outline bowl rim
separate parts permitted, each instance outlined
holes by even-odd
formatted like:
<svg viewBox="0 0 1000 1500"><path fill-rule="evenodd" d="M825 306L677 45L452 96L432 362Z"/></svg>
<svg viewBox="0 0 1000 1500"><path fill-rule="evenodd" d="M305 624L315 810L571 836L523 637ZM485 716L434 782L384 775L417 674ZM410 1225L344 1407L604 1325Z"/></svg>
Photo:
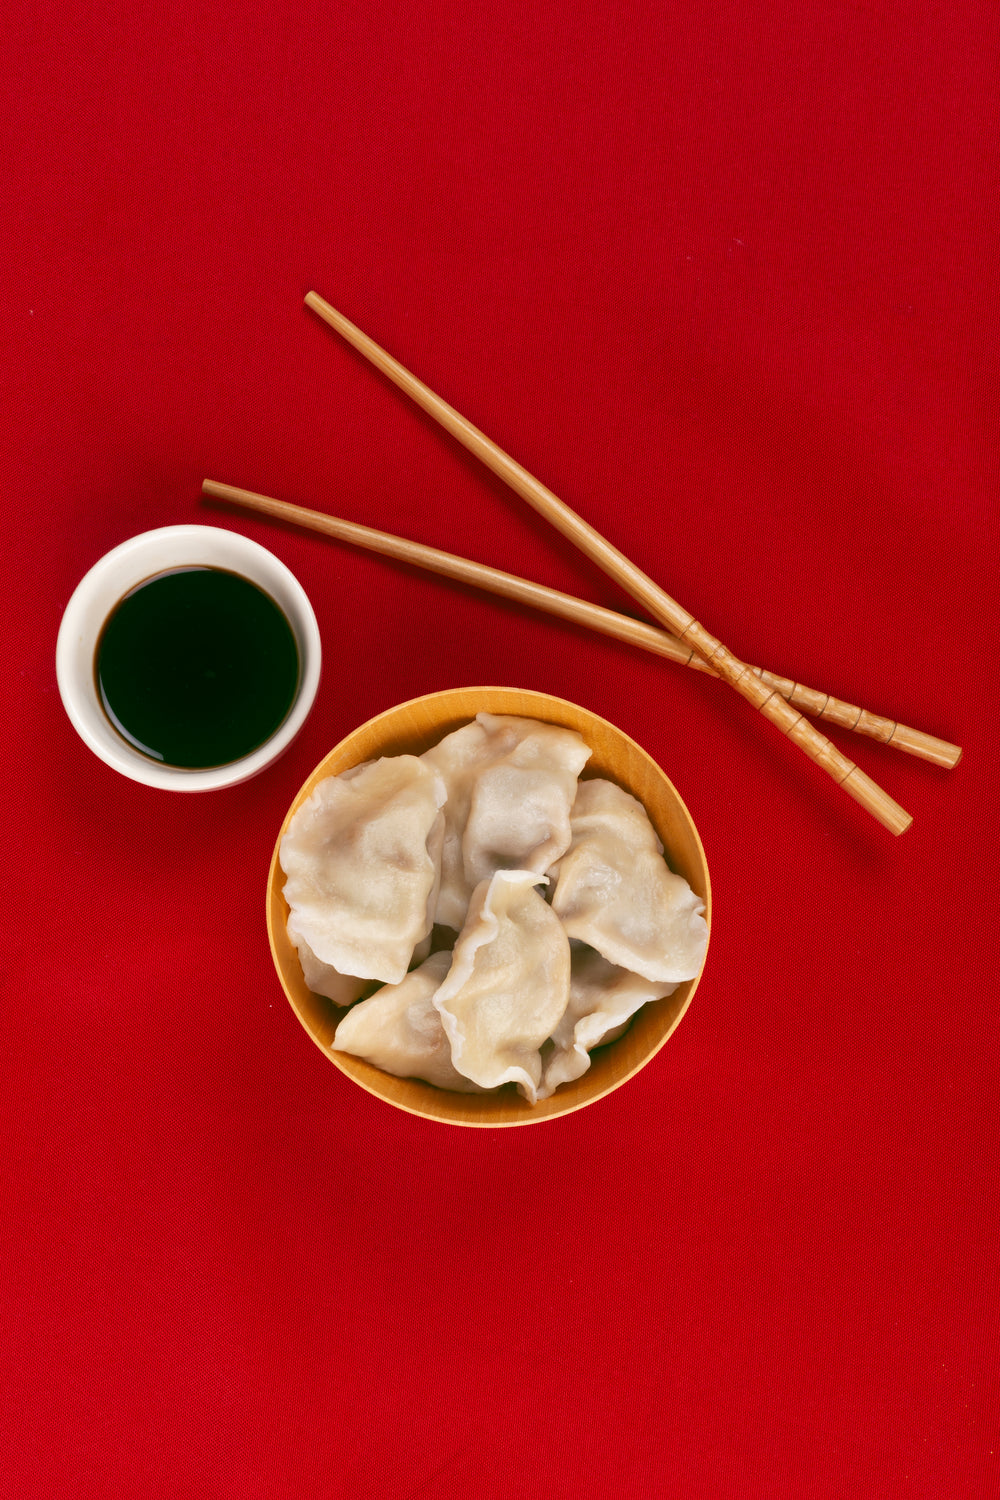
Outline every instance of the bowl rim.
<svg viewBox="0 0 1000 1500"><path fill-rule="evenodd" d="M441 689L394 704L352 729L318 762L292 799L277 835L270 860L266 891L266 923L272 959L280 986L304 1030L326 1059L353 1082L382 1102L429 1121L472 1128L497 1128L532 1124L565 1117L613 1093L643 1069L668 1041L686 1014L704 972L712 930L712 894L708 860L694 819L670 778L647 751L618 726L587 707L540 690L493 686ZM375 733L384 720L395 720L409 711L429 705L461 700L473 694L537 700L540 712L533 716L522 710L519 716L544 718L545 706L568 710L571 716L581 715L623 742L663 781L692 843L701 880L709 942L697 976L676 987L680 1000L673 1005L674 995L646 1005L647 1012L667 1005L675 1012L656 1040L619 1076L596 1088L592 1079L584 1098L575 1098L570 1085L532 1106L518 1096L511 1112L497 1119L489 1112L503 1096L449 1093L417 1080L399 1080L352 1056L335 1052L316 1033L285 982L282 947L295 954L285 930L288 912L282 889L284 875L280 865L280 845L292 817L320 780L360 762L360 758L341 765L336 772L328 769L352 742ZM439 739L480 712L517 713L513 708L482 708L470 713L467 708L455 711L455 724L440 729ZM438 1105L434 1108L423 1107L412 1097L392 1097L403 1083L415 1085L419 1097ZM451 1114L438 1100L461 1100L460 1113ZM413 741L416 734L396 736Z"/></svg>
<svg viewBox="0 0 1000 1500"><path fill-rule="evenodd" d="M315 701L322 671L322 644L316 615L305 589L285 563L264 546L241 533L220 526L187 523L150 529L126 539L99 558L78 582L63 612L56 643L56 673L58 689L67 715L80 738L107 766L132 780L159 789L184 792L212 791L244 782L271 765L286 751L303 727ZM192 769L163 765L137 752L110 727L98 700L92 674L93 654L105 619L121 598L145 578L198 559L196 554L204 547L206 565L232 568L271 594L293 628L300 657L300 677L297 695L286 717L270 737L248 755L219 767Z"/></svg>

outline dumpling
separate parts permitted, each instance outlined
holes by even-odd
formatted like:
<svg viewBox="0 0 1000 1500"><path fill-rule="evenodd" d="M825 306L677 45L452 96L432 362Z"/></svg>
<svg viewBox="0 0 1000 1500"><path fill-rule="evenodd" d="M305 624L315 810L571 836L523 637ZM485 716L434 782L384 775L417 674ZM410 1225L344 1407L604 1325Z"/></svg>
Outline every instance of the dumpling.
<svg viewBox="0 0 1000 1500"><path fill-rule="evenodd" d="M577 790L577 778L592 753L576 731L520 717L479 713L475 721L446 736L421 758L443 776L447 789L442 875L435 916L437 922L461 930L473 889L500 868L529 870L541 875L570 845L569 815Z"/></svg>
<svg viewBox="0 0 1000 1500"><path fill-rule="evenodd" d="M289 933L296 949L306 984L312 992L330 999L340 1007L352 1006L371 983L367 980L340 973L331 965L320 962L302 936Z"/></svg>
<svg viewBox="0 0 1000 1500"><path fill-rule="evenodd" d="M581 781L572 815L572 843L550 872L554 883L551 907L561 919L568 935L596 949L611 963L654 981L680 982L698 976L707 949L708 935L703 903L682 877L670 871L663 857L662 845L640 802L606 779Z"/></svg>
<svg viewBox="0 0 1000 1500"><path fill-rule="evenodd" d="M569 999L570 949L563 927L534 885L545 879L531 871L499 871L476 887L469 909L468 920L456 943L451 969L433 999L451 1044L452 1061L459 1072L486 1089L514 1081L528 1100L534 1104L542 1070L540 1047L559 1023Z"/></svg>
<svg viewBox="0 0 1000 1500"><path fill-rule="evenodd" d="M455 1070L451 1058L451 1047L433 998L452 963L451 953L443 951L431 955L398 984L384 987L349 1011L338 1025L332 1048L360 1057L390 1074L424 1080L442 1089L459 1092L482 1092L478 1085Z"/></svg>
<svg viewBox="0 0 1000 1500"><path fill-rule="evenodd" d="M444 829L445 784L439 775L416 756L403 755L381 759L323 780L295 814L280 845L279 860L287 878L283 893L290 909L288 931L293 941L304 940L317 959L340 973L395 984L403 980L418 944L431 933Z"/></svg>
<svg viewBox="0 0 1000 1500"><path fill-rule="evenodd" d="M646 1003L670 995L678 986L673 983L649 980L613 965L593 949L574 943L571 947L570 996L566 1011L552 1034L551 1044L542 1049L543 1075L537 1094L538 1099L548 1098L561 1084L581 1078L591 1065L590 1050L620 1036L634 1014Z"/></svg>

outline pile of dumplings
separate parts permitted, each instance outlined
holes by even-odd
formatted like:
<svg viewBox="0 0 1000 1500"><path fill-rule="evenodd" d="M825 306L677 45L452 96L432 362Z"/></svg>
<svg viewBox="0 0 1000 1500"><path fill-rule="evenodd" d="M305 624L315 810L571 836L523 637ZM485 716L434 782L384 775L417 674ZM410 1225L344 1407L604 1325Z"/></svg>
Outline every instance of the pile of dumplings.
<svg viewBox="0 0 1000 1500"><path fill-rule="evenodd" d="M700 974L708 939L703 902L665 862L662 845L641 803L607 779L579 779L592 751L575 731L527 718L482 713L420 756L404 754L371 761L320 782L292 818L279 848L292 939L309 989L346 1008L332 1045L385 1071L458 1092L487 1092L512 1083L532 1105L587 1072L592 1049L619 1036L639 1008Z"/></svg>

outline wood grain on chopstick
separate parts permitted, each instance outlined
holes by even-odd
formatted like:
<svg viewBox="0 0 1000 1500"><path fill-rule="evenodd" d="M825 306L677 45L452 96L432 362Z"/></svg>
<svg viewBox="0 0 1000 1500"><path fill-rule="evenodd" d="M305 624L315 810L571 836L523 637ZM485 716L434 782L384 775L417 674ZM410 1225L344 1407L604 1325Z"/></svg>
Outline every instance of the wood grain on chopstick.
<svg viewBox="0 0 1000 1500"><path fill-rule="evenodd" d="M891 832L898 835L909 827L913 818L854 763L845 756L775 689L762 681L672 597L503 450L316 293L309 292L305 303L521 496L681 640L689 642L722 677Z"/></svg>
<svg viewBox="0 0 1000 1500"><path fill-rule="evenodd" d="M204 495L307 528L374 552L379 553L554 615L712 676L719 675L693 648L657 627L494 568L397 536L206 478L202 486ZM750 667L754 673L804 711L947 768L954 767L961 755L961 748L760 668Z"/></svg>

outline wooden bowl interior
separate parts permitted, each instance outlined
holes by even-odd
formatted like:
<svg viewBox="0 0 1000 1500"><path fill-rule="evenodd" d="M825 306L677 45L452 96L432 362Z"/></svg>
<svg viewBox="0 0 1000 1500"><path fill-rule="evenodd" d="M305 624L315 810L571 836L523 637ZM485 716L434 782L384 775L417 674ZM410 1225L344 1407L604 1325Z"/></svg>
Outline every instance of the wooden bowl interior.
<svg viewBox="0 0 1000 1500"><path fill-rule="evenodd" d="M705 903L707 922L711 920L710 882L704 852L694 823L669 780L646 752L620 730L586 709L549 695L526 690L488 687L440 691L396 706L358 728L326 756L303 785L290 808L277 839L268 879L267 922L272 953L282 986L299 1020L327 1058L361 1087L396 1106L429 1119L468 1126L495 1126L535 1123L577 1110L619 1087L650 1060L673 1032L691 1001L701 975L680 985L673 995L642 1007L621 1039L592 1053L592 1066L582 1078L560 1088L551 1098L531 1106L509 1085L494 1095L478 1096L446 1092L419 1081L398 1079L357 1058L330 1050L342 1009L306 988L296 951L285 930L289 911L282 892L284 880L277 853L291 817L321 780L379 755L420 754L481 711L530 717L579 731L593 752L582 775L612 779L642 802L665 848L670 867L685 878Z"/></svg>

